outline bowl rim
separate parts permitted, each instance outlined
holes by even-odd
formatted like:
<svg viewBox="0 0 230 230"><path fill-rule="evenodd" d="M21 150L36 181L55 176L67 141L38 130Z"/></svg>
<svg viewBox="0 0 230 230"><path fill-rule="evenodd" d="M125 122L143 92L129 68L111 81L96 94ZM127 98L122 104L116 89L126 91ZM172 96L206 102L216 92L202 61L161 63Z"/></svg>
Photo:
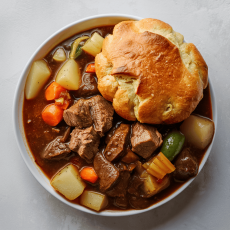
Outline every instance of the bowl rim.
<svg viewBox="0 0 230 230"><path fill-rule="evenodd" d="M111 211L109 210L100 212L96 212L85 207L80 205L69 202L56 192L55 191L51 192L44 180L41 176L37 176L32 168L30 164L37 164L30 159L29 162L25 155L29 152L22 150L22 144L24 148L24 143L20 139L20 134L23 140L19 125L19 113L23 111L18 111L18 103L20 96L22 92L20 89L22 86L25 75L32 62L36 55L43 46L50 40L55 37L64 30L68 29L77 24L90 20L99 18L118 17L122 17L133 20L140 20L143 18L137 16L125 14L100 14L81 19L73 22L63 27L55 32L44 41L35 51L29 59L26 64L20 76L17 84L13 102L13 126L15 138L22 157L25 163L30 171L37 180L45 189L59 200L71 207L84 212L96 215L103 216L117 217L120 216L126 216L143 213L156 208L166 203L171 200L182 192L186 188L187 188L198 175L202 169L206 162L210 154L214 141L216 133L217 127L217 110L215 93L209 76L209 83L211 99L212 107L213 120L215 125L215 129L213 138L212 142L208 148L199 166L199 170L197 176L189 180L178 189L167 197L157 203L152 205L148 208L139 210L117 211Z"/></svg>

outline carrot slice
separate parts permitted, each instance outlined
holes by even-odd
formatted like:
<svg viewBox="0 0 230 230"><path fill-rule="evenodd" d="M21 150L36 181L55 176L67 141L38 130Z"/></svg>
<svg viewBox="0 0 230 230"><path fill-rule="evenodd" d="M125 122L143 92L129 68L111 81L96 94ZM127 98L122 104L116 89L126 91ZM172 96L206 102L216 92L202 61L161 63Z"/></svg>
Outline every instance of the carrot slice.
<svg viewBox="0 0 230 230"><path fill-rule="evenodd" d="M98 177L95 171L92 167L85 167L81 170L80 174L81 178L92 183L95 183L97 181Z"/></svg>
<svg viewBox="0 0 230 230"><path fill-rule="evenodd" d="M51 126L56 126L63 118L63 109L62 109L58 106L54 105L56 104L50 104L52 105L48 105L43 111L42 114L42 118L44 121L46 123Z"/></svg>
<svg viewBox="0 0 230 230"><path fill-rule="evenodd" d="M91 65L90 63L87 67L85 72L88 73L95 73L95 65L93 62Z"/></svg>
<svg viewBox="0 0 230 230"><path fill-rule="evenodd" d="M56 82L52 82L48 87L45 92L45 96L46 100L54 100L58 98L59 98L60 93L66 91L66 89L57 83Z"/></svg>

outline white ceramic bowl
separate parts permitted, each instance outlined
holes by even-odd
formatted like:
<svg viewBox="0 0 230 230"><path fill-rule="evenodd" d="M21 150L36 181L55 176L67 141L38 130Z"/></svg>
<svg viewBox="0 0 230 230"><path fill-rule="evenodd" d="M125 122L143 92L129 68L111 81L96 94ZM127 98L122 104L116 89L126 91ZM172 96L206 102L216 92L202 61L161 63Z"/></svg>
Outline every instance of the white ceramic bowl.
<svg viewBox="0 0 230 230"><path fill-rule="evenodd" d="M58 199L68 205L76 209L89 213L102 216L123 216L136 214L145 212L153 209L167 202L175 197L183 191L195 178L192 178L176 191L172 194L163 200L157 203L146 209L141 210L119 211L103 211L99 213L88 209L82 206L69 202L57 193L55 191L50 184L48 178L44 175L40 169L35 163L31 152L28 146L25 136L23 125L23 121L22 112L24 96L24 88L27 76L31 66L34 61L42 58L53 48L59 43L64 40L79 32L87 30L96 27L100 26L117 24L121 21L132 19L133 20L139 20L142 18L128 15L110 15L99 15L91 17L86 18L75 22L61 29L55 33L40 45L29 60L24 69L21 76L20 76L15 95L13 108L13 119L14 129L18 146L20 150L23 159L31 172L41 185L50 193ZM210 87L212 104L213 114L213 119L215 123L215 129L217 126L217 109L215 99L214 91L211 83L211 79L209 77L209 83ZM210 153L212 147L213 141L204 156L199 168L199 172L201 171Z"/></svg>

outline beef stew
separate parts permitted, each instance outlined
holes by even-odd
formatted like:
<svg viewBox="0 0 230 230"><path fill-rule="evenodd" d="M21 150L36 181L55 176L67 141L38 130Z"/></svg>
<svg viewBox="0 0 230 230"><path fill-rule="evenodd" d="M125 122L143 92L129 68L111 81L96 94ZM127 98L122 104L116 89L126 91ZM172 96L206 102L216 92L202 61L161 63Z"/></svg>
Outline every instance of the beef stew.
<svg viewBox="0 0 230 230"><path fill-rule="evenodd" d="M72 44L79 38L83 36L91 37L95 32L102 37L111 34L114 26L104 26L80 33L60 43L43 58L51 73L46 85L40 90L36 97L30 99L24 98L23 114L24 126L27 141L36 163L51 181L64 168L71 164L80 172L87 167L93 168L98 179L93 183L84 180L85 187L83 191L92 191L95 198L102 202L98 211L105 210L125 210L146 208L164 199L182 186L185 181L197 174L198 168L208 146L203 149L198 148L185 139L183 146L171 164L175 166L176 170L160 179L162 168L158 158L159 165L154 164L154 169L151 161L161 150L162 143L170 132L179 131L182 123L170 125L148 125L123 119L114 112L112 105L101 96L97 88L97 78L92 65L89 72L85 72L94 61L94 56L85 51L84 46L88 41L82 40L75 51L75 55L81 78L78 89L62 91L57 98L50 101L46 100L46 90L55 80L57 75L63 67L63 62L59 61L64 59L53 58L58 49L62 49L68 58L73 49ZM42 113L50 104L61 107L63 111L63 119L56 125L52 126L44 121ZM206 117L207 120L212 119L212 108L209 87L204 90L204 96L193 114ZM190 166L198 166L190 173L184 173L186 166L183 162L186 152L191 156L191 162L185 162ZM81 198L72 199L71 202L85 205ZM75 175L73 170L72 174L77 181L82 179ZM145 189L151 189L156 189L147 194ZM155 177L151 174L157 167L158 171L154 173ZM49 111L48 118L52 115L53 111ZM149 163L147 169L142 166ZM66 196L59 191L60 195ZM103 194L98 196L94 194Z"/></svg>

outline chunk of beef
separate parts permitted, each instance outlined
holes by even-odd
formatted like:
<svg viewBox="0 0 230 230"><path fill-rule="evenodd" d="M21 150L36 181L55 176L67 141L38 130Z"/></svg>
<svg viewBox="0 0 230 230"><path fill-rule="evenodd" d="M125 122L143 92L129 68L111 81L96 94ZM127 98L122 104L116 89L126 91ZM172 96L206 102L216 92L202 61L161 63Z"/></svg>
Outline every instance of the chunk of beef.
<svg viewBox="0 0 230 230"><path fill-rule="evenodd" d="M59 160L65 158L71 151L66 143L62 143L61 140L62 137L57 137L57 138L53 140L53 141L49 143L42 153L41 157L44 159L49 160Z"/></svg>
<svg viewBox="0 0 230 230"><path fill-rule="evenodd" d="M112 136L113 136L116 129L116 126L113 126L106 134L105 141L104 141L106 145L108 144Z"/></svg>
<svg viewBox="0 0 230 230"><path fill-rule="evenodd" d="M75 91L74 90L74 95L76 98L83 97L88 97L94 95L99 94L99 92L97 86L97 82L95 74L89 73L85 73L82 77L82 83L79 89Z"/></svg>
<svg viewBox="0 0 230 230"><path fill-rule="evenodd" d="M135 162L139 160L139 157L129 149L128 148L127 153L122 159L122 162L124 162L128 164L131 163Z"/></svg>
<svg viewBox="0 0 230 230"><path fill-rule="evenodd" d="M91 161L95 155L98 151L98 147L100 142L100 138L99 136L92 126L91 127L84 129L80 129L76 128L72 131L71 136L69 147L72 151L77 152L81 157L87 161Z"/></svg>
<svg viewBox="0 0 230 230"><path fill-rule="evenodd" d="M111 197L125 197L127 189L128 183L130 176L130 172L128 171L123 171L121 172L120 173L119 181L115 186L115 187L108 191L107 190L107 195Z"/></svg>
<svg viewBox="0 0 230 230"><path fill-rule="evenodd" d="M94 124L94 128L97 133L101 136L103 136L105 132L107 132L112 126L113 116L114 110L111 104L102 97L103 96L98 95L86 100L85 99L81 99L75 104L68 109L64 111L63 117L66 123L70 126L75 126L80 129L92 126L92 124Z"/></svg>
<svg viewBox="0 0 230 230"><path fill-rule="evenodd" d="M130 181L129 180L128 190L127 190L129 194L131 194L136 196L140 196L140 192L139 190L141 189L139 189L142 184L143 184L144 180L143 178L142 180L136 172L132 177Z"/></svg>
<svg viewBox="0 0 230 230"><path fill-rule="evenodd" d="M63 136L60 141L64 143L65 142L67 141L70 135L71 129L71 127L68 127L65 132Z"/></svg>
<svg viewBox="0 0 230 230"><path fill-rule="evenodd" d="M150 206L151 205L151 201L147 198L138 197L132 196L129 200L129 202L132 208L133 207L135 209L144 209Z"/></svg>
<svg viewBox="0 0 230 230"><path fill-rule="evenodd" d="M101 137L105 135L103 134L108 131L112 126L113 117L114 111L113 106L106 100L102 97L102 96L98 95L88 99L88 103L89 103L91 109L90 110L92 118L94 123L94 127Z"/></svg>
<svg viewBox="0 0 230 230"><path fill-rule="evenodd" d="M101 153L97 153L94 159L94 168L97 174L100 179L99 182L101 191L104 192L112 187L115 183L119 177L119 173L118 169L115 168L114 165L107 161Z"/></svg>
<svg viewBox="0 0 230 230"><path fill-rule="evenodd" d="M126 151L126 148L129 137L130 129L130 125L126 124L121 124L116 130L114 134L110 139L109 143L108 143L106 148L104 154L107 160L111 161L110 162L119 158L119 157L124 155Z"/></svg>
<svg viewBox="0 0 230 230"><path fill-rule="evenodd" d="M132 133L131 141L132 147L132 151L133 151L139 155L146 159L146 158L150 157L153 152L162 144L162 137L160 133L158 132L156 128L148 125L141 124L138 122L133 126Z"/></svg>
<svg viewBox="0 0 230 230"><path fill-rule="evenodd" d="M128 171L131 172L135 169L137 165L134 163L130 163L128 166Z"/></svg>
<svg viewBox="0 0 230 230"><path fill-rule="evenodd" d="M136 167L137 166L136 163L126 164L122 162L116 162L114 165L120 172L125 171L127 171L132 172Z"/></svg>
<svg viewBox="0 0 230 230"><path fill-rule="evenodd" d="M128 201L127 197L116 197L114 203L114 205L118 207L118 208L125 209L128 207Z"/></svg>
<svg viewBox="0 0 230 230"><path fill-rule="evenodd" d="M175 163L176 170L173 173L174 178L178 180L183 181L189 179L189 178L197 175L198 169L199 166L197 161L191 154L191 152L189 148L186 148L182 150L182 151L178 156Z"/></svg>
<svg viewBox="0 0 230 230"><path fill-rule="evenodd" d="M70 162L76 166L79 170L84 166L88 165L83 158L82 158L78 155L74 156L70 159Z"/></svg>
<svg viewBox="0 0 230 230"><path fill-rule="evenodd" d="M113 165L121 172L124 171L128 171L128 167L126 166L127 165L122 162L117 162Z"/></svg>
<svg viewBox="0 0 230 230"><path fill-rule="evenodd" d="M114 134L117 128L120 126L121 122L120 120L116 121L115 119L114 121L114 117L116 120L116 117L120 117L116 114L114 114L113 123L112 128L106 133L105 144L107 145L109 142L111 138Z"/></svg>
<svg viewBox="0 0 230 230"><path fill-rule="evenodd" d="M83 99L80 99L80 100L68 109L65 110L63 114L63 117L67 125L72 126L74 126L81 129L84 128L88 127L93 125L93 121L91 117L89 103L88 105L87 100Z"/></svg>

